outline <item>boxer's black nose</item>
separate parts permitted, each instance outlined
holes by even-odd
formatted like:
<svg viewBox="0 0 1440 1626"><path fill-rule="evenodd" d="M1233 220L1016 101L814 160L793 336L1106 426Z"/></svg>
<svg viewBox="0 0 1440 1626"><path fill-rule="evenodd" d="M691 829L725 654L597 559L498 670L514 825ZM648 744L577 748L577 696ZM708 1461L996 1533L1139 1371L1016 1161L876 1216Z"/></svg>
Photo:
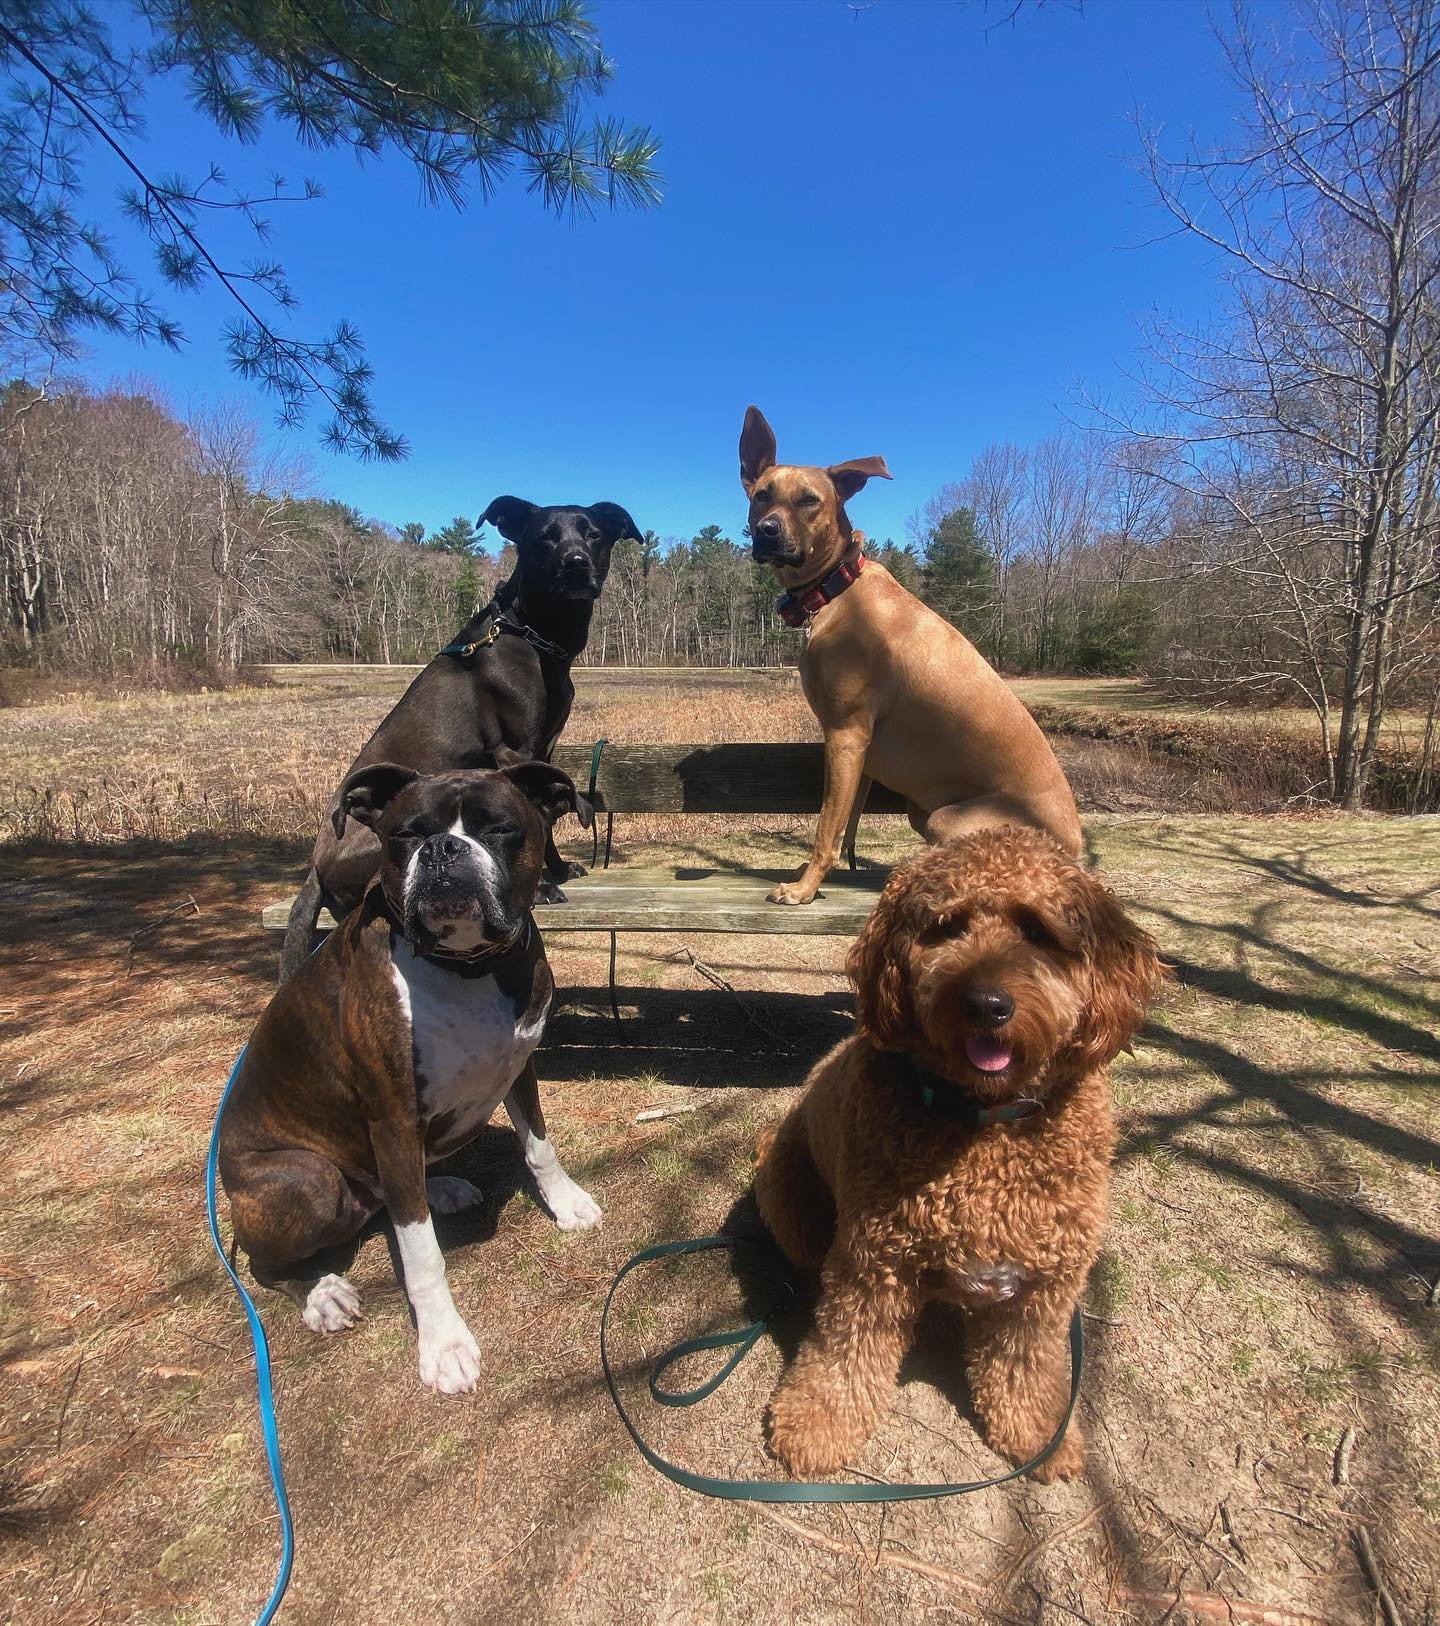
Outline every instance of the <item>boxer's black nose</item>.
<svg viewBox="0 0 1440 1626"><path fill-rule="evenodd" d="M423 846L421 852L422 861L437 864L451 863L463 853L465 844L461 838L453 834L448 833L432 837Z"/></svg>

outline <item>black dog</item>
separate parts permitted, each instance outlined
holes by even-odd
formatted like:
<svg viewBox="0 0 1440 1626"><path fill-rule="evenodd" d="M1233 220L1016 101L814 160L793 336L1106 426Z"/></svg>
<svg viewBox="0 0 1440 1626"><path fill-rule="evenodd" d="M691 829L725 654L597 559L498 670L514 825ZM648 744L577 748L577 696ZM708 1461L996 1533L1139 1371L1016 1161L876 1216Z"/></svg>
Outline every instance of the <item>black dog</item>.
<svg viewBox="0 0 1440 1626"><path fill-rule="evenodd" d="M517 567L489 604L420 673L356 758L344 779L375 763L388 762L426 774L548 759L570 713L574 695L569 663L584 649L595 602L606 579L614 543L641 534L628 512L616 504L541 507L513 496L495 498L481 517L517 547ZM281 958L280 982L287 982L314 947L316 922L323 906L339 921L357 905L380 864L380 845L371 829L345 816L338 790L315 843L310 871L292 907ZM584 870L559 858L552 835L547 840L540 902L564 901L558 883Z"/></svg>

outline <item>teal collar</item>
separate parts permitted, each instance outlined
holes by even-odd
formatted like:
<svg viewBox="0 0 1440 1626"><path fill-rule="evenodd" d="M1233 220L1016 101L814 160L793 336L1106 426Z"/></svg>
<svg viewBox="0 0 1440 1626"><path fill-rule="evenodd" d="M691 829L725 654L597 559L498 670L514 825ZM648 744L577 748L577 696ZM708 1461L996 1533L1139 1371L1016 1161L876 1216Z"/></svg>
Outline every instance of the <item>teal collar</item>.
<svg viewBox="0 0 1440 1626"><path fill-rule="evenodd" d="M901 1075L907 1090L925 1111L950 1122L956 1122L972 1128L982 1128L997 1123L1022 1121L1038 1116L1045 1104L1033 1096L1020 1096L991 1105L984 1105L958 1084L926 1069L912 1053L906 1053L902 1058L906 1065Z"/></svg>

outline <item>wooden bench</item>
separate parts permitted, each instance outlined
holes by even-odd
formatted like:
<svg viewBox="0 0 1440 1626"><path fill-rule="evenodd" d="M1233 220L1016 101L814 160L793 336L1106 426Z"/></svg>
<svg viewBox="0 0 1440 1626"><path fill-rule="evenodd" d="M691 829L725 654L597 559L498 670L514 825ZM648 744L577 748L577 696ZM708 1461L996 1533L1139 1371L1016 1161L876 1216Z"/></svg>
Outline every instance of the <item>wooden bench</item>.
<svg viewBox="0 0 1440 1626"><path fill-rule="evenodd" d="M600 818L605 824L603 860L586 877L566 882L567 904L539 908L536 918L544 931L609 932L611 1005L619 1022L615 975L619 931L856 936L871 912L888 872L880 868L850 869L834 871L817 898L806 906L779 906L765 900L776 881L792 878L796 870L763 871L688 863L668 868L610 869L615 816L625 814L819 815L824 783L823 747L818 743L675 744L624 746L602 740L596 747L559 745L553 758L589 796L597 811L594 860L600 857ZM869 813L904 813L904 800L876 784L866 805ZM266 930L284 931L291 901L269 904L262 913ZM326 911L318 922L323 931L334 926Z"/></svg>

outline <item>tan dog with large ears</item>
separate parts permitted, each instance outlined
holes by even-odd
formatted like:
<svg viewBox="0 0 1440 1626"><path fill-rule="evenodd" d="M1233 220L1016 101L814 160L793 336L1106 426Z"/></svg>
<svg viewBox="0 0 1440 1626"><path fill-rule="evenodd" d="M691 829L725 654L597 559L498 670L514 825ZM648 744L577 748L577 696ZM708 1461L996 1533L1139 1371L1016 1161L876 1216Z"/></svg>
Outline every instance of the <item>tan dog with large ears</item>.
<svg viewBox="0 0 1440 1626"><path fill-rule="evenodd" d="M796 880L776 887L768 900L786 905L810 903L858 822L873 779L907 799L912 826L932 844L1007 821L1045 830L1072 856L1081 851L1081 831L1074 798L1048 743L1026 709L968 640L874 562L830 593L839 566L854 565L864 539L852 526L843 505L873 477L892 478L883 458L869 457L823 467L778 464L774 431L753 404L747 411L740 441L740 480L748 496L753 557L772 566L782 586L797 601L817 587L826 600L808 611L799 668L803 690L825 733L825 791L812 856Z"/></svg>

